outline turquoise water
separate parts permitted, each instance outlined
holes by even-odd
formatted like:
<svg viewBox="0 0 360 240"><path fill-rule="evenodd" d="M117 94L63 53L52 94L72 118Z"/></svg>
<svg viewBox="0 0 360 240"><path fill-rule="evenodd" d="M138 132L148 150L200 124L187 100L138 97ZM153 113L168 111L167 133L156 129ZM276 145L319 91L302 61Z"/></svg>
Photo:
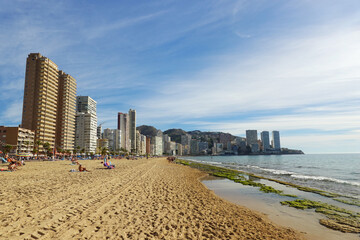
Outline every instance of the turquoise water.
<svg viewBox="0 0 360 240"><path fill-rule="evenodd" d="M235 169L262 176L272 178L305 186L341 194L352 197L360 198L360 154L308 154L304 155L269 155L247 156L215 156L185 157L183 158L209 164Z"/></svg>

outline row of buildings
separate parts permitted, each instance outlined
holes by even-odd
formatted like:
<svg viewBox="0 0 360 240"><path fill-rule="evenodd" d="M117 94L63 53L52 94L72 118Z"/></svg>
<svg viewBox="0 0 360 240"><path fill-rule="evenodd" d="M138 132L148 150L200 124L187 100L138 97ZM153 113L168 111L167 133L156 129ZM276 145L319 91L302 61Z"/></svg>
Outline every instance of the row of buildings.
<svg viewBox="0 0 360 240"><path fill-rule="evenodd" d="M38 53L30 53L26 61L24 93L22 117L22 121L19 127L10 127L0 126L0 146L10 145L13 153L39 153L72 152L92 154L101 153L105 150L113 152L127 152L142 155L161 155L165 154L174 155L220 154L231 151L239 153L243 152L252 153L280 151L280 136L278 131L273 131L271 145L268 131L261 132L261 139L258 139L257 130L246 130L246 138L235 137L230 134L222 133L215 137L199 139L189 134L184 134L178 142L172 141L171 137L158 131L156 136L144 136L136 128L136 110L131 109L126 113L119 112L117 118L117 129L106 129L102 132L102 124L98 125L96 101L88 96L76 96L77 83L75 79L70 75L59 69L54 62Z"/></svg>
<svg viewBox="0 0 360 240"><path fill-rule="evenodd" d="M128 113L119 112L117 118L117 129L112 129L106 128L103 132L101 123L97 128L98 148L101 149L107 148L111 152L128 152L136 154L146 154L146 137L139 132L136 128L136 110L130 109Z"/></svg>
<svg viewBox="0 0 360 240"><path fill-rule="evenodd" d="M198 137L190 134L185 134L181 136L181 143L174 142L165 134L163 138L164 144L164 153L172 155L202 155L211 154L215 155L220 154L266 154L279 153L281 152L280 139L280 135L279 131L272 131L272 139L270 142L270 135L268 131L262 131L259 138L257 130L246 130L246 138L233 136L227 133L219 133L215 135Z"/></svg>

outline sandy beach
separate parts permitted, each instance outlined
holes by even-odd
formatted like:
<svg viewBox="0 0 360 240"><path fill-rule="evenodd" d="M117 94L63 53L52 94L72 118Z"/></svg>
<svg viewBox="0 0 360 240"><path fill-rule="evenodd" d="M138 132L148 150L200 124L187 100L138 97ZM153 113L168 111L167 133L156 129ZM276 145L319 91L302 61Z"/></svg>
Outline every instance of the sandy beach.
<svg viewBox="0 0 360 240"><path fill-rule="evenodd" d="M112 160L117 168L111 170L105 169L99 160L79 161L92 172L69 172L77 166L70 165L70 161L40 162L29 162L19 170L15 172L0 172L0 180L2 184L0 191L0 239L303 239L303 236L294 230L278 226L270 222L264 215L221 199L203 185L199 180L205 173L183 166L167 162L165 158L142 160Z"/></svg>

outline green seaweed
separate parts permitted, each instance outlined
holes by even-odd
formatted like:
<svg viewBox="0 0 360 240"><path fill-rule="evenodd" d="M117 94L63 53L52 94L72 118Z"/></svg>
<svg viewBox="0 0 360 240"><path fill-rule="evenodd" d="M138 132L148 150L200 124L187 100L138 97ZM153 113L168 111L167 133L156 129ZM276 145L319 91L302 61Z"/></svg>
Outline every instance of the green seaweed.
<svg viewBox="0 0 360 240"><path fill-rule="evenodd" d="M278 190L273 188L273 187L262 184L246 178L245 176L250 176L254 178L261 179L263 178L252 174L248 174L240 171L218 167L213 166L204 164L196 163L189 161L182 160L178 160L178 163L192 167L206 172L214 176L219 177L226 178L233 181L237 183L240 183L247 186L258 187L259 187L259 190L265 193L273 193L288 197L297 197L296 195L284 194L283 195L283 191Z"/></svg>
<svg viewBox="0 0 360 240"><path fill-rule="evenodd" d="M352 199L348 198L349 200L340 199L336 198L333 199L333 200L344 203L345 204L359 206L360 208L360 201L355 199Z"/></svg>
<svg viewBox="0 0 360 240"><path fill-rule="evenodd" d="M324 214L329 220L320 219L320 223L325 226L332 229L344 232L351 232L355 233L360 232L360 217L359 213L353 212L336 206L321 202L308 200L304 199L299 199L292 201L284 201L280 203L283 205L287 205L299 209L315 209L315 212Z"/></svg>
<svg viewBox="0 0 360 240"><path fill-rule="evenodd" d="M199 163L195 163L190 161L181 160L179 161L184 161L188 163L191 167L197 168L215 176L218 176L228 178L231 180L233 180L237 178L235 176L239 177L239 174L242 174L248 176L271 181L284 185L296 188L301 191L314 193L326 197L330 198L347 197L342 195L321 190L308 187L301 186L296 184L290 183L283 181L275 179L259 176L249 173L218 167L213 166ZM243 181L239 183L241 183L245 185L249 185L253 186L252 184L245 181L247 179L242 179ZM343 203L353 205L358 205L353 203L349 201L343 201ZM228 177L221 174L225 174L226 173L231 173L232 177ZM288 195L292 197L295 195Z"/></svg>
<svg viewBox="0 0 360 240"><path fill-rule="evenodd" d="M343 213L351 215L355 213L351 211L341 208L340 208L336 206L321 202L308 200L306 199L296 199L298 200L290 201L284 201L280 203L284 205L288 205L291 207L299 206L303 206L305 210L306 209L313 209L311 208L319 209L317 208L325 209L333 211L340 213Z"/></svg>

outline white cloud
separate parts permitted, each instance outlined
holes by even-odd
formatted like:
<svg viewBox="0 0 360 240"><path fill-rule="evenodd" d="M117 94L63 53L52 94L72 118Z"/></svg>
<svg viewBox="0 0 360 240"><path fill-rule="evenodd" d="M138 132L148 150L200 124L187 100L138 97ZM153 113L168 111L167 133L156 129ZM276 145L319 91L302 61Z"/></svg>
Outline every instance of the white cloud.
<svg viewBox="0 0 360 240"><path fill-rule="evenodd" d="M320 27L306 36L294 36L285 40L272 39L272 43L268 43L250 56L245 57L241 54L231 54L224 61L212 63L208 68L192 76L178 77L172 79L159 88L158 95L146 101L140 99L135 103L154 117L161 117L169 115L182 119L189 118L209 117L214 115L231 114L252 111L291 108L301 108L305 106L324 104L340 101L350 101L358 98L360 91L360 39L360 31L356 27L328 32L322 32ZM339 25L333 27L339 30Z"/></svg>

